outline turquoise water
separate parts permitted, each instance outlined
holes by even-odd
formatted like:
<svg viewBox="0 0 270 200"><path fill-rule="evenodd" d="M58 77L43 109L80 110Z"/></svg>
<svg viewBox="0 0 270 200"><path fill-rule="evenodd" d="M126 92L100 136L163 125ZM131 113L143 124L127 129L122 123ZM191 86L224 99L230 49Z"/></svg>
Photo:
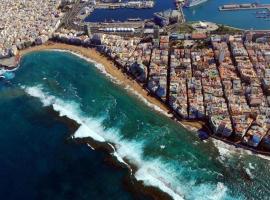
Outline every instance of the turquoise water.
<svg viewBox="0 0 270 200"><path fill-rule="evenodd" d="M269 30L270 26L270 21L254 17L256 10L240 11L226 11L220 12L218 8L222 5L226 4L237 3L252 3L257 2L270 4L269 0L262 0L258 1L252 0L208 0L208 1L198 6L190 8L184 8L184 13L187 21L199 21L204 20L214 22L231 26L244 29L250 29ZM174 0L156 0L154 8L150 9L143 9L139 10L131 9L120 9L112 10L98 9L93 12L90 16L86 18L86 21L98 22L111 19L123 21L129 18L137 18L146 19L153 18L153 13L168 9L175 9Z"/></svg>
<svg viewBox="0 0 270 200"><path fill-rule="evenodd" d="M200 141L195 133L188 131L175 122L148 106L130 91L115 83L92 64L69 53L52 51L31 53L23 57L20 69L16 73L16 77L9 82L1 82L0 112L1 116L0 152L1 157L0 174L0 199L7 199L61 199L148 199L144 196L134 197L123 185L123 179L129 172L128 167L124 169L113 168L104 163L105 153L91 150L87 145L76 143L78 137L91 137L98 141L114 143L116 149L114 156L121 162L127 161L136 166L138 170L132 172L137 179L142 181L147 185L155 186L169 194L175 199L269 199L269 161L265 159L237 150L220 142L209 140L205 142ZM61 121L52 113L51 109L58 111L60 116L66 116L80 124L80 128L75 133L73 139L65 121Z"/></svg>

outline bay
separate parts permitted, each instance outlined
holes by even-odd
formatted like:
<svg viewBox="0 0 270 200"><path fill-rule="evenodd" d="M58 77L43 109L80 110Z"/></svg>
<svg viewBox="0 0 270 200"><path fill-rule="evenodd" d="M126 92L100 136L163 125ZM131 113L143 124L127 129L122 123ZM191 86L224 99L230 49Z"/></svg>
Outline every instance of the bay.
<svg viewBox="0 0 270 200"><path fill-rule="evenodd" d="M135 178L144 182L144 184L154 186L169 194L175 199L268 199L270 195L269 190L269 161L244 151L237 150L216 140L200 141L196 133L188 131L172 120L150 108L134 95L111 80L102 73L92 64L76 56L66 52L46 51L32 53L23 57L20 69L16 72L16 76L8 83L2 82L0 103L1 124L0 146L1 150L0 181L0 199L38 199L93 199L131 199L135 197L123 186L123 179L129 172L128 168L120 169L112 167L104 162L106 155L103 151L92 151L86 144L78 144L76 137L90 137L96 140L114 144L116 150L115 154L120 162L124 160L137 167L137 171L133 171ZM59 119L50 112L51 108L81 125L75 133L70 132L68 123ZM147 199L144 195L140 199Z"/></svg>

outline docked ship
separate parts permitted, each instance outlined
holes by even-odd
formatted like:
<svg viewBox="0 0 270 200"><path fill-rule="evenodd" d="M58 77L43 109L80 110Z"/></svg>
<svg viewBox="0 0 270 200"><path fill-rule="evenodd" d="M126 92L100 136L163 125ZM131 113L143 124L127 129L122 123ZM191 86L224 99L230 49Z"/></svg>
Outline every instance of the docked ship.
<svg viewBox="0 0 270 200"><path fill-rule="evenodd" d="M193 7L201 4L208 1L209 0L186 0L185 5L183 6L190 8L188 7Z"/></svg>

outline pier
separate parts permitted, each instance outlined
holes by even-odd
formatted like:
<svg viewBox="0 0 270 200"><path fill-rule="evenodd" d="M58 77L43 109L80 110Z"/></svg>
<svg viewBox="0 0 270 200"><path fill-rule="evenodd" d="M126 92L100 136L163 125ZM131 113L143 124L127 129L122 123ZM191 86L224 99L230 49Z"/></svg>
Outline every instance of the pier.
<svg viewBox="0 0 270 200"><path fill-rule="evenodd" d="M229 11L246 10L251 10L266 9L270 14L270 4L265 4L251 3L248 3L244 4L226 4L222 6L219 7L219 10L222 11Z"/></svg>

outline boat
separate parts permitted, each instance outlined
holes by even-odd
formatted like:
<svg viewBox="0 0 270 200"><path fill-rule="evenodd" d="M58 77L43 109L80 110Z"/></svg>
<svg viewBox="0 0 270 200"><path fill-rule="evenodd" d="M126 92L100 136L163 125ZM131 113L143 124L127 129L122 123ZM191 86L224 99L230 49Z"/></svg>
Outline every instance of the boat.
<svg viewBox="0 0 270 200"><path fill-rule="evenodd" d="M199 5L208 1L209 0L186 0L185 5L184 3L184 7L191 8L189 7L193 7Z"/></svg>

